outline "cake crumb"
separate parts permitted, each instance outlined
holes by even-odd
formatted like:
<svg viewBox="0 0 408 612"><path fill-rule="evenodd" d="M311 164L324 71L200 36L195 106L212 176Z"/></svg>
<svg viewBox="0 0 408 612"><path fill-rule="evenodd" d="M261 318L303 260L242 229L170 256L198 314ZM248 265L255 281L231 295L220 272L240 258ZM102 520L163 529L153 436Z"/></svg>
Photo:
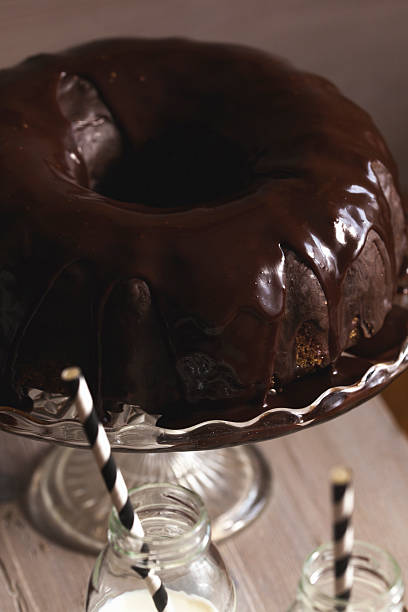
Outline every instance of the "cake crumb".
<svg viewBox="0 0 408 612"><path fill-rule="evenodd" d="M296 366L304 371L310 370L322 364L324 357L320 344L315 342L310 324L304 323L298 331L295 342L296 348Z"/></svg>
<svg viewBox="0 0 408 612"><path fill-rule="evenodd" d="M359 326L360 318L356 315L352 320L352 329L349 335L349 341L354 344L360 337L360 331Z"/></svg>

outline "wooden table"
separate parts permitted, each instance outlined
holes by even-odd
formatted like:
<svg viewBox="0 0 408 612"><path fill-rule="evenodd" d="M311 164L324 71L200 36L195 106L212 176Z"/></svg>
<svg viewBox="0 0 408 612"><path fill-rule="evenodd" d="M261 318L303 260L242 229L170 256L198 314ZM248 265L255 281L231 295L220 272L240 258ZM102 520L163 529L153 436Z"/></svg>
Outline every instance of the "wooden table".
<svg viewBox="0 0 408 612"><path fill-rule="evenodd" d="M272 499L261 517L245 531L219 547L237 583L240 612L282 612L287 609L294 595L302 561L311 550L326 540L330 532L330 513L327 474L333 463L344 462L354 467L356 486L355 526L357 538L373 542L392 551L408 576L408 441L396 426L381 399L375 398L352 412L327 424L259 445L271 463L275 475ZM0 504L0 608L2 612L74 612L83 610L88 578L94 561L92 557L64 549L41 536L31 528L24 516L24 490L35 463L50 448L46 444L23 439L0 432L0 492L3 500Z"/></svg>

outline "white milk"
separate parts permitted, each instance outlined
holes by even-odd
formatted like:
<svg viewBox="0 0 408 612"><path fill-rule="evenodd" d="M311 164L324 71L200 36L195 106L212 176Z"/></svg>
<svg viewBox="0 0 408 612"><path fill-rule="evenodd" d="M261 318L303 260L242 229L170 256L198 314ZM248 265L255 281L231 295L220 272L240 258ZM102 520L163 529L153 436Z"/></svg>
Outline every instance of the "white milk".
<svg viewBox="0 0 408 612"><path fill-rule="evenodd" d="M124 593L107 602L100 608L100 612L155 612L156 609L148 590L138 590ZM182 591L175 591L170 589L166 589L169 597L169 602L171 602L174 612L218 612L214 605L206 599L196 596L189 595Z"/></svg>

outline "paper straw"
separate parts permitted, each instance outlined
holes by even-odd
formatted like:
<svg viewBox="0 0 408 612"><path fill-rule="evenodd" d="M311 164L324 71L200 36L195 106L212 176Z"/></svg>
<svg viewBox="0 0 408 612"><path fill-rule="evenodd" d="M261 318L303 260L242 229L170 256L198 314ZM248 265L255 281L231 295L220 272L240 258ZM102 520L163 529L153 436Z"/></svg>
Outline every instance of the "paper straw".
<svg viewBox="0 0 408 612"><path fill-rule="evenodd" d="M354 541L354 531L352 523L352 517L354 506L354 491L352 483L352 471L347 467L336 467L331 470L332 504L333 502L333 537L335 569L335 598L343 600L347 602L350 598L353 580L353 567L350 561L353 549Z"/></svg>
<svg viewBox="0 0 408 612"><path fill-rule="evenodd" d="M110 444L105 431L97 415L89 389L80 369L76 367L70 367L62 371L62 379L71 386L71 394L79 419L82 423L96 461L106 486L111 496L112 502L118 513L119 518L123 526L132 534L140 538L144 538L144 531L140 520L131 503L126 485L122 475L113 458ZM158 612L173 612L169 602L166 590L158 575L151 569L145 569L132 566L145 582ZM148 547L145 543L142 547L142 552L149 553Z"/></svg>

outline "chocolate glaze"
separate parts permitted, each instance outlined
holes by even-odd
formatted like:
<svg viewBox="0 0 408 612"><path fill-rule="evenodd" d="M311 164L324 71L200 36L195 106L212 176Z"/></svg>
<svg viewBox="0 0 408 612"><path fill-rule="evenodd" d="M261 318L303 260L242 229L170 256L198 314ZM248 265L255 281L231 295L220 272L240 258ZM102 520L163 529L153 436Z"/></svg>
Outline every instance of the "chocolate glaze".
<svg viewBox="0 0 408 612"><path fill-rule="evenodd" d="M131 401L154 413L198 410L204 400L218 410L220 402L266 404L271 389L337 360L343 350L361 337L376 334L390 308L405 245L405 227L395 165L371 118L324 79L297 70L264 53L242 47L175 40L118 40L94 42L56 55L40 55L0 74L0 206L3 228L0 247L0 356L3 401L20 402L28 385L59 391L59 371L73 362L82 367L98 400L107 408L121 401Z"/></svg>
<svg viewBox="0 0 408 612"><path fill-rule="evenodd" d="M229 422L247 422L265 412L261 420L245 426L242 433L236 430L232 433L225 424L220 423L215 427L213 422L200 430L200 439L195 439L196 445L192 446L192 432L185 441L186 445L185 450L202 449L264 440L292 433L311 425L323 422L344 413L378 393L390 383L392 378L385 376L382 381L369 381L356 392L343 395L340 400L335 394L331 393L321 402L319 407L312 410L299 421L293 410L310 406L327 390L359 383L372 365L396 360L408 337L408 309L395 305L387 316L379 333L371 338L362 338L350 353L345 353L336 360L335 366L319 369L305 377L297 378L286 384L281 391L268 393L261 411L259 398L243 401L224 400L217 403L205 401L197 403L194 411L189 410L187 405L181 402L158 420L158 426L176 430L186 428L218 419ZM284 412L279 409L290 408L293 412ZM216 430L218 432L215 440L212 439ZM270 409L277 411L266 415ZM220 439L219 435L220 431L224 432Z"/></svg>

